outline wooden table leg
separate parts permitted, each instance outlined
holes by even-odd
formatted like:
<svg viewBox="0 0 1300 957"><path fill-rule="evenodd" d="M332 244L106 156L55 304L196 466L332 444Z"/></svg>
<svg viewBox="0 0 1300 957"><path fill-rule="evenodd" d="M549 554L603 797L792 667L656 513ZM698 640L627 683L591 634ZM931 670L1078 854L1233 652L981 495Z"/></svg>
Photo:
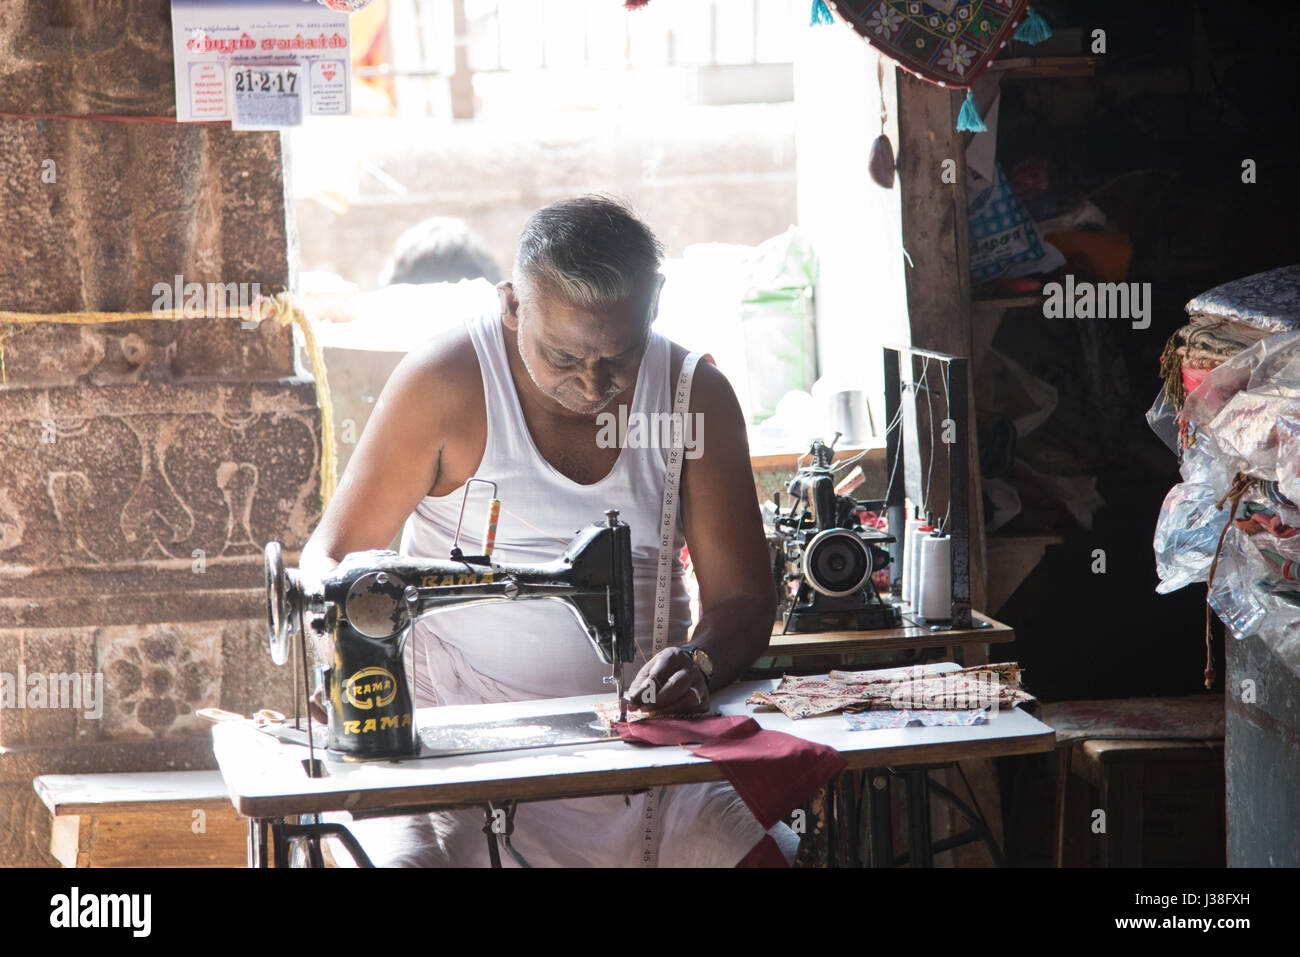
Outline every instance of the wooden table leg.
<svg viewBox="0 0 1300 957"><path fill-rule="evenodd" d="M1055 868L1064 868L1068 799L1070 788L1071 760L1074 744L1068 743L1058 745L1056 755L1057 788L1056 795L1056 822L1053 861Z"/></svg>
<svg viewBox="0 0 1300 957"><path fill-rule="evenodd" d="M1144 822L1143 789L1144 768L1140 762L1117 761L1102 765L1101 786L1101 802L1105 815L1106 828L1101 845L1103 867L1141 867L1143 854L1142 833Z"/></svg>

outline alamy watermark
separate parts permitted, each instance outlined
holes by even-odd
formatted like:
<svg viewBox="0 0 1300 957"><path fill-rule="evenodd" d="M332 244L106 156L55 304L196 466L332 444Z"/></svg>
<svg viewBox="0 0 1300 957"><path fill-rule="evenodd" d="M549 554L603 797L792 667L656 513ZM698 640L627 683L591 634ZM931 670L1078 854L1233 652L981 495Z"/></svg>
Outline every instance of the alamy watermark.
<svg viewBox="0 0 1300 957"><path fill-rule="evenodd" d="M603 412L595 417L599 428L596 439L599 448L682 448L687 459L698 459L703 453L702 446L704 426L702 413L652 412L629 411L626 406L620 406L618 414Z"/></svg>
<svg viewBox="0 0 1300 957"><path fill-rule="evenodd" d="M1044 317L1051 319L1063 318L1072 319L1078 318L1119 319L1131 320L1132 329L1143 330L1151 325L1152 283L1097 283L1086 281L1076 282L1073 274L1066 274L1063 282L1049 282L1043 286L1044 301L1043 306Z"/></svg>
<svg viewBox="0 0 1300 957"><path fill-rule="evenodd" d="M151 932L151 912L152 898L150 893L81 893L79 886L72 886L67 894L55 894L50 899L51 910L49 920L50 926L54 928L111 928L129 929L134 937L149 937Z"/></svg>
<svg viewBox="0 0 1300 957"><path fill-rule="evenodd" d="M16 673L0 672L0 709L63 709L82 710L86 719L99 720L103 713L103 673L55 673L29 672L20 663Z"/></svg>
<svg viewBox="0 0 1300 957"><path fill-rule="evenodd" d="M256 322L246 321L249 311L261 296L260 284L256 282L200 283L195 281L185 282L182 275L176 274L171 282L156 282L151 291L155 296L151 311L159 316L179 311L186 318L208 317L219 318L241 318L250 326L256 326Z"/></svg>
<svg viewBox="0 0 1300 957"><path fill-rule="evenodd" d="M994 672L977 672L963 677L962 681L956 684L942 680L947 675L915 668L912 673L889 682L889 699L891 708L898 710L926 710L941 711L986 709L990 718L998 713L1002 685L998 674Z"/></svg>

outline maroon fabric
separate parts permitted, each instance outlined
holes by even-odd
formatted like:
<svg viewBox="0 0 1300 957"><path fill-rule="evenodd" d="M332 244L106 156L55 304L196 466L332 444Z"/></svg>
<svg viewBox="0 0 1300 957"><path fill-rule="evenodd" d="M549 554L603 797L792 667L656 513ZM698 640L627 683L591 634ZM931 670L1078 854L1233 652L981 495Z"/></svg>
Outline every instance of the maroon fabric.
<svg viewBox="0 0 1300 957"><path fill-rule="evenodd" d="M843 758L835 749L780 732L763 730L752 718L743 716L724 716L698 720L680 719L650 719L616 725L622 738L627 741L658 745L680 744L696 755L715 761L760 824L766 829L780 821L785 814L801 804L846 765Z"/></svg>
<svg viewBox="0 0 1300 957"><path fill-rule="evenodd" d="M701 743L743 727L742 734L748 736L762 729L750 716L717 716L707 718L687 719L658 718L616 723L616 728L624 741L657 745L683 745L687 743Z"/></svg>
<svg viewBox="0 0 1300 957"><path fill-rule="evenodd" d="M771 835L765 835L735 867L742 868L788 868L789 864L776 842Z"/></svg>
<svg viewBox="0 0 1300 957"><path fill-rule="evenodd" d="M835 749L784 733L759 729L756 733L741 738L730 732L690 749L697 756L709 758L719 764L727 778L763 827L770 828L788 812L801 804L845 766L845 761Z"/></svg>

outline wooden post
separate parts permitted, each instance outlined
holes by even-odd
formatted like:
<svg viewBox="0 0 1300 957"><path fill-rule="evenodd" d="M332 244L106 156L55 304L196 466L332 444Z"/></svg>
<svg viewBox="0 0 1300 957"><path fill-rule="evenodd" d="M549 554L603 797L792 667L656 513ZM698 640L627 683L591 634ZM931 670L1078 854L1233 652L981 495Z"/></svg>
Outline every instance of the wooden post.
<svg viewBox="0 0 1300 957"><path fill-rule="evenodd" d="M961 94L920 80L898 70L898 184L901 194L903 246L912 261L905 274L912 346L969 358L972 353L964 134L954 130ZM970 461L971 575L971 601L974 608L985 611L986 577L982 500L976 440L973 388L968 380L969 428L966 442L959 441ZM947 508L947 471L943 456L936 456L931 486L931 504L941 515Z"/></svg>
<svg viewBox="0 0 1300 957"><path fill-rule="evenodd" d="M965 149L968 135L956 131L955 124L963 93L925 82L897 69L898 168L903 246L911 261L904 274L912 346L972 358ZM986 549L976 433L972 368L966 387L970 424L965 442L958 441L969 460L970 598L972 608L986 610ZM995 765L989 760L961 762L996 840L1002 842L1001 811ZM930 507L941 515L947 508L948 477L945 457L936 454L930 492ZM963 847L953 851L958 865L989 862L983 848ZM987 654L970 656L964 651L963 664L987 661ZM949 790L960 792L959 777L947 773ZM953 831L964 823L950 811L946 822Z"/></svg>

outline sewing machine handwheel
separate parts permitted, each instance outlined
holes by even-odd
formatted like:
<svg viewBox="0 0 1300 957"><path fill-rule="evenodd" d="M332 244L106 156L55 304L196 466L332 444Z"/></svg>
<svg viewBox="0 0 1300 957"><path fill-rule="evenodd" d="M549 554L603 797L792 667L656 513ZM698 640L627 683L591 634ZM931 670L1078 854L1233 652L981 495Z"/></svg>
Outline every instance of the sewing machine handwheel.
<svg viewBox="0 0 1300 957"><path fill-rule="evenodd" d="M267 597L269 650L274 664L284 665L289 659L289 628L291 613L288 598L288 583L283 560L281 545L277 542L267 542L264 554Z"/></svg>

